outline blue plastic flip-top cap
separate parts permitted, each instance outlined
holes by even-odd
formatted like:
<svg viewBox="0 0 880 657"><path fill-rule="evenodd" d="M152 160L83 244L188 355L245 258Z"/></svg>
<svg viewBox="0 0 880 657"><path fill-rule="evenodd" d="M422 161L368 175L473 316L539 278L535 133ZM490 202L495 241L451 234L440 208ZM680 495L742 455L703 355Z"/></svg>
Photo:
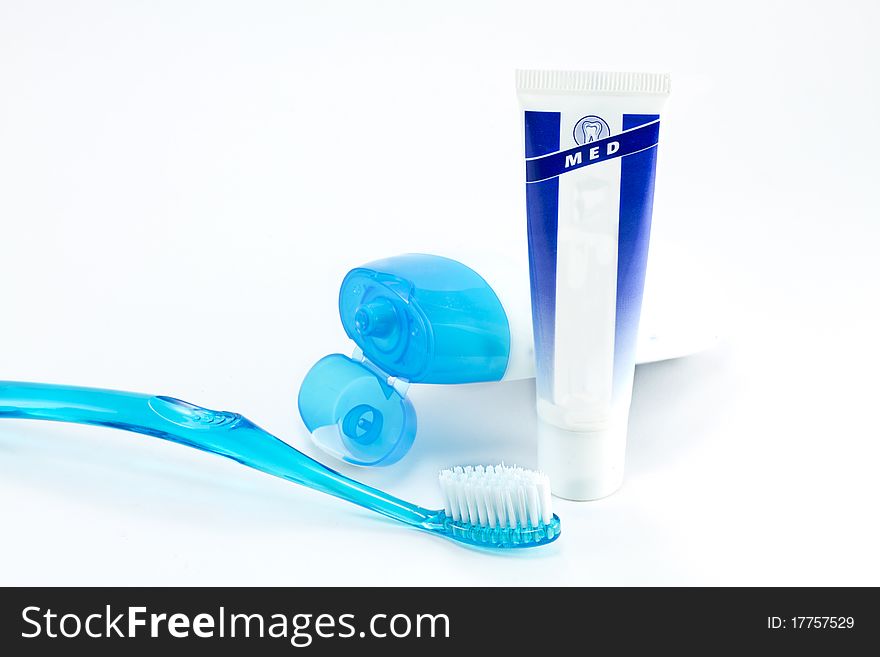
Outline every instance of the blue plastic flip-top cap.
<svg viewBox="0 0 880 657"><path fill-rule="evenodd" d="M502 379L510 355L510 333L507 317L498 297L482 277L460 262L434 255L409 254L373 262L350 271L343 280L339 296L339 312L345 332L359 346L355 359L337 353L320 360L306 375L299 393L299 411L316 444L338 458L360 465L388 465L400 459L409 449L416 433L416 414L405 394L408 383L467 383Z"/></svg>

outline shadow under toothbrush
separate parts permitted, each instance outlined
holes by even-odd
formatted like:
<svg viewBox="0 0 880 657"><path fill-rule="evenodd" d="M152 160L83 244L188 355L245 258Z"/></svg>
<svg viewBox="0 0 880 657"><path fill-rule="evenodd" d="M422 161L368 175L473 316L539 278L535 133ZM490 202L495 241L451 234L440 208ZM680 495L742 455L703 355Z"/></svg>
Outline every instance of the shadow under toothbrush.
<svg viewBox="0 0 880 657"><path fill-rule="evenodd" d="M122 510L136 509L140 513L191 526L228 522L244 528L277 526L281 523L298 523L322 526L329 514L343 513L350 523L361 517L366 524L376 519L355 508L340 504L324 495L292 488L285 482L241 467L231 461L211 458L170 442L141 440L134 436L121 436L113 429L12 421L0 429L0 477L5 481L17 481L29 487L53 490L67 499L88 506L99 504Z"/></svg>

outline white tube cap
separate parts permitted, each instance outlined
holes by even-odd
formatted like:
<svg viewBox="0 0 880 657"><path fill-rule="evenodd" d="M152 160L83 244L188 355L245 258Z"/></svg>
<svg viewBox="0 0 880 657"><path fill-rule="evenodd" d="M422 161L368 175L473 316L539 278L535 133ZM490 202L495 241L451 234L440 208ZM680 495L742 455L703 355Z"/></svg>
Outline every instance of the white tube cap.
<svg viewBox="0 0 880 657"><path fill-rule="evenodd" d="M552 493L563 498L580 501L593 500L605 497L613 493L623 484L626 438L626 422L618 422L606 429L593 431L569 431L548 423L538 418L538 461L540 469L549 476Z"/></svg>

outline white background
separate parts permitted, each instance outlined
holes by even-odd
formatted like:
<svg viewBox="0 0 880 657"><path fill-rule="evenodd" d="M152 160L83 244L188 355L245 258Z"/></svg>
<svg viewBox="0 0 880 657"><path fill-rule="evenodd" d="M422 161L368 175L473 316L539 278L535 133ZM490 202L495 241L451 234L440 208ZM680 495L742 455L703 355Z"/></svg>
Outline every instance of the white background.
<svg viewBox="0 0 880 657"><path fill-rule="evenodd" d="M670 71L674 80L660 147L652 262L674 267L692 310L720 306L728 318L721 344L700 355L637 369L624 489L593 504L556 501L564 535L550 548L491 556L406 528L336 500L183 447L106 429L10 420L0 421L0 584L880 584L878 377L880 204L877 199L880 137L880 11L874 2L387 2L4 2L0 7L0 377L154 392L239 412L313 455L294 404L299 382L310 365L325 353L350 350L336 313L335 294L346 269L376 257L411 251L449 253L461 243L524 256L525 232L519 117L512 78L514 67ZM422 427L410 456L388 470L344 471L422 505L439 505L435 473L441 466L502 459L534 466L534 393L531 381L478 386L413 388ZM686 282L707 281L709 291L691 295Z"/></svg>

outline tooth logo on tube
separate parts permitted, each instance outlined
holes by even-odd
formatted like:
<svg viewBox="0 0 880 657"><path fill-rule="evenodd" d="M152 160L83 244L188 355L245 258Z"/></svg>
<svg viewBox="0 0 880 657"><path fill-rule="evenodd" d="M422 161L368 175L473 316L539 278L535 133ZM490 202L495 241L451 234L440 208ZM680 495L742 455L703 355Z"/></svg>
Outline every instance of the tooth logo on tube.
<svg viewBox="0 0 880 657"><path fill-rule="evenodd" d="M599 134L602 138L564 150L558 150L542 155L525 158L527 184L541 182L590 165L635 154L657 146L659 135L659 116L653 115L654 119L630 128L625 126L623 131L612 137L607 136L595 126L596 121L586 122L594 125L586 127L586 131L582 131L582 139L592 137ZM585 124L582 118L576 125Z"/></svg>
<svg viewBox="0 0 880 657"><path fill-rule="evenodd" d="M584 145L591 142L598 141L611 135L610 129L607 123L600 117L593 115L589 115L580 119L576 124L573 131L574 140L577 145Z"/></svg>

